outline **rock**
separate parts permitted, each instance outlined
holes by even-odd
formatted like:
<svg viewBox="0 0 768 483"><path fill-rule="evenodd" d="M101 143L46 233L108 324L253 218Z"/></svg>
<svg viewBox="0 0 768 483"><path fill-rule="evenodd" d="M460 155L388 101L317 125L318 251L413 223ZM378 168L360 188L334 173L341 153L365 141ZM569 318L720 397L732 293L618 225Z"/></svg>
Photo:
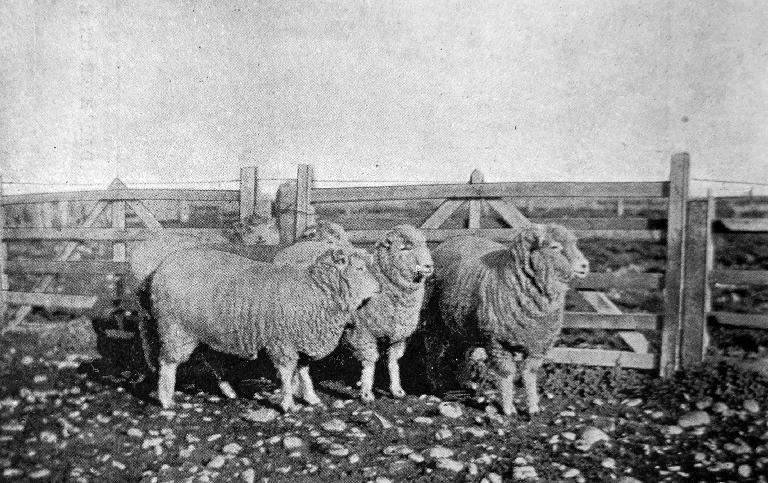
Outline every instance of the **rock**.
<svg viewBox="0 0 768 483"><path fill-rule="evenodd" d="M269 408L261 408L257 410L250 409L241 413L241 417L246 420L253 422L260 423L265 423L270 422L277 418L279 414L276 410Z"/></svg>
<svg viewBox="0 0 768 483"><path fill-rule="evenodd" d="M425 458L420 454L415 452L408 455L408 459L409 459L415 463L419 464L425 462Z"/></svg>
<svg viewBox="0 0 768 483"><path fill-rule="evenodd" d="M379 414L375 412L374 411L373 416L377 418L382 426L382 429L391 429L394 425L385 418Z"/></svg>
<svg viewBox="0 0 768 483"><path fill-rule="evenodd" d="M29 473L28 476L31 480L43 479L47 479L51 474L50 470L46 469L38 469L40 470L36 470Z"/></svg>
<svg viewBox="0 0 768 483"><path fill-rule="evenodd" d="M49 431L44 431L42 432L41 432L39 437L42 442L52 444L57 442L59 437L55 434Z"/></svg>
<svg viewBox="0 0 768 483"><path fill-rule="evenodd" d="M574 441L576 438L576 434L572 432L564 432L560 435L564 438L570 441Z"/></svg>
<svg viewBox="0 0 768 483"><path fill-rule="evenodd" d="M488 474L487 474L485 478L487 479L489 483L502 483L502 478L499 474L492 472Z"/></svg>
<svg viewBox="0 0 768 483"><path fill-rule="evenodd" d="M474 463L469 463L467 466L467 470L469 475L471 476L475 476L479 474L479 470L478 466Z"/></svg>
<svg viewBox="0 0 768 483"><path fill-rule="evenodd" d="M469 427L464 430L464 432L468 433L475 437L482 438L488 435L488 431L480 428L474 427Z"/></svg>
<svg viewBox="0 0 768 483"><path fill-rule="evenodd" d="M447 458L442 458L437 460L436 464L436 468L454 472L456 473L461 472L464 468L464 463L462 462Z"/></svg>
<svg viewBox="0 0 768 483"><path fill-rule="evenodd" d="M332 443L327 451L330 455L334 456L343 457L349 455L349 449L342 445L338 443Z"/></svg>
<svg viewBox="0 0 768 483"><path fill-rule="evenodd" d="M303 446L303 442L300 438L293 436L288 436L283 439L283 445L286 449L290 450L299 448L299 447Z"/></svg>
<svg viewBox="0 0 768 483"><path fill-rule="evenodd" d="M142 443L142 449L147 449L153 447L158 447L162 444L163 440L162 438L158 437L154 438L149 438L145 439Z"/></svg>
<svg viewBox="0 0 768 483"><path fill-rule="evenodd" d="M624 405L628 407L634 407L638 406L642 403L642 399L638 398L633 398L624 401Z"/></svg>
<svg viewBox="0 0 768 483"><path fill-rule="evenodd" d="M414 450L409 447L405 445L389 445L382 450L385 455L396 455L394 454L407 455L412 454Z"/></svg>
<svg viewBox="0 0 768 483"><path fill-rule="evenodd" d="M513 478L516 480L533 480L538 479L537 473L534 467L529 465L524 466L519 466L514 468L513 473Z"/></svg>
<svg viewBox="0 0 768 483"><path fill-rule="evenodd" d="M587 427L582 433L580 438L576 444L577 448L583 451L587 451L596 443L600 441L609 441L610 439L608 435L603 431L597 428L593 427Z"/></svg>
<svg viewBox="0 0 768 483"><path fill-rule="evenodd" d="M248 468L241 473L241 477L244 482L249 483L254 483L256 474L255 475L255 470L252 468Z"/></svg>
<svg viewBox="0 0 768 483"><path fill-rule="evenodd" d="M27 355L22 358L20 362L21 362L22 365L31 365L34 361L34 360L31 356Z"/></svg>
<svg viewBox="0 0 768 483"><path fill-rule="evenodd" d="M575 468L571 468L563 472L562 477L566 479L569 479L574 478L580 475L580 470L579 470Z"/></svg>
<svg viewBox="0 0 768 483"><path fill-rule="evenodd" d="M226 462L226 461L225 457L221 455L217 455L212 459L208 462L207 466L208 468L217 469L222 468Z"/></svg>
<svg viewBox="0 0 768 483"><path fill-rule="evenodd" d="M223 453L231 454L235 455L240 453L241 452L243 448L237 443L233 442L226 445L222 448Z"/></svg>
<svg viewBox="0 0 768 483"><path fill-rule="evenodd" d="M679 426L675 425L670 425L672 426L667 426L662 429L663 434L670 436L673 436L678 435L683 433L683 429Z"/></svg>
<svg viewBox="0 0 768 483"><path fill-rule="evenodd" d="M712 406L713 401L711 397L707 397L703 399L698 401L697 401L695 405L697 409L702 410L706 409Z"/></svg>
<svg viewBox="0 0 768 483"><path fill-rule="evenodd" d="M755 414L760 412L760 408L759 404L756 400L752 399L748 399L743 402L743 406L746 411L752 414Z"/></svg>
<svg viewBox="0 0 768 483"><path fill-rule="evenodd" d="M443 402L438 405L438 410L440 413L442 415L449 418L454 419L461 417L463 414L462 408L458 405L453 403Z"/></svg>
<svg viewBox="0 0 768 483"><path fill-rule="evenodd" d="M360 459L359 455L355 454L353 454L348 457L349 464L355 464L359 462L360 460Z"/></svg>
<svg viewBox="0 0 768 483"><path fill-rule="evenodd" d="M642 483L641 481L633 477L628 476L624 476L615 481L617 482L615 483Z"/></svg>
<svg viewBox="0 0 768 483"><path fill-rule="evenodd" d="M131 428L125 433L129 436L139 438L143 437L144 433L140 429L136 428Z"/></svg>
<svg viewBox="0 0 768 483"><path fill-rule="evenodd" d="M342 432L346 430L347 426L345 422L339 419L332 419L322 423L321 426L324 430L331 432Z"/></svg>
<svg viewBox="0 0 768 483"><path fill-rule="evenodd" d="M686 413L681 416L678 421L678 425L682 428L689 428L698 426L702 426L710 424L711 420L709 414L704 411L699 410Z"/></svg>
<svg viewBox="0 0 768 483"><path fill-rule="evenodd" d="M726 403L721 402L717 402L712 405L712 412L716 414L725 415L729 412L729 408Z"/></svg>
<svg viewBox="0 0 768 483"><path fill-rule="evenodd" d="M750 466L746 464L743 464L739 466L737 471L740 476L744 478L748 478L752 475L752 470Z"/></svg>
<svg viewBox="0 0 768 483"><path fill-rule="evenodd" d="M611 458L606 458L601 462L601 466L608 469L615 469L616 467L616 463L615 459Z"/></svg>
<svg viewBox="0 0 768 483"><path fill-rule="evenodd" d="M452 437L452 433L449 429L445 428L438 430L435 434L435 439L439 441L450 439Z"/></svg>
<svg viewBox="0 0 768 483"><path fill-rule="evenodd" d="M528 464L528 460L525 458L521 456L517 456L519 457L516 457L513 463L518 466L524 466Z"/></svg>
<svg viewBox="0 0 768 483"><path fill-rule="evenodd" d="M434 446L428 453L430 457L438 459L443 458L450 458L454 453L454 451L448 448L441 446Z"/></svg>
<svg viewBox="0 0 768 483"><path fill-rule="evenodd" d="M14 478L22 476L23 474L22 470L15 468L5 468L3 471L3 477L6 478Z"/></svg>
<svg viewBox="0 0 768 483"><path fill-rule="evenodd" d="M433 419L429 417L421 416L417 416L419 417L414 418L414 422L418 423L419 424L423 424L428 425L433 423Z"/></svg>

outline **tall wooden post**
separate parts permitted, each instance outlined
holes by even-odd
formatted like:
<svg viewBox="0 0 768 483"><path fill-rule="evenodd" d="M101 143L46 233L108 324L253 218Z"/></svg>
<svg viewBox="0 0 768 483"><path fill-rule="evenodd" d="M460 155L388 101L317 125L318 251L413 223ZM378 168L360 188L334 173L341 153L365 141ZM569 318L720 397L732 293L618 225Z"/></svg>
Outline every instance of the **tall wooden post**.
<svg viewBox="0 0 768 483"><path fill-rule="evenodd" d="M683 304L683 314L681 336L680 363L683 368L702 362L706 348L704 342L707 319L708 314L711 309L711 292L709 278L713 264L713 254L712 225L715 209L715 203L710 194L706 200L698 200L689 202L688 207L685 252Z"/></svg>
<svg viewBox="0 0 768 483"><path fill-rule="evenodd" d="M257 213L258 189L257 167L253 166L249 166L240 168L240 220L243 221L249 217Z"/></svg>
<svg viewBox="0 0 768 483"><path fill-rule="evenodd" d="M679 344L682 314L683 277L685 258L685 224L689 183L689 174L690 162L688 153L677 153L672 156L671 163L669 186L667 233L667 253L664 296L665 302L665 314L662 332L659 367L661 377L669 377L679 366Z"/></svg>
<svg viewBox="0 0 768 483"><path fill-rule="evenodd" d="M112 227L118 229L124 230L126 226L126 201L112 201ZM115 241L113 245L113 261L118 262L126 262L126 242ZM115 287L115 296L120 300L123 296L123 281L121 275L113 274ZM126 186L117 178L113 181L111 189L122 189Z"/></svg>
<svg viewBox="0 0 768 483"><path fill-rule="evenodd" d="M0 327L5 327L5 315L7 308L6 291L8 287L5 271L6 267L6 259L7 255L6 246L4 239L5 209L3 202L4 189L2 175L0 175Z"/></svg>
<svg viewBox="0 0 768 483"><path fill-rule="evenodd" d="M304 164L300 164L298 168L295 204L295 220L293 238L292 242L298 240L301 235L309 224L311 199L310 198L314 177L312 165Z"/></svg>
<svg viewBox="0 0 768 483"><path fill-rule="evenodd" d="M476 229L480 228L480 222L482 210L482 199L471 199L469 203L469 208L468 229ZM469 184L480 184L484 183L484 175L480 170L476 169L471 173Z"/></svg>

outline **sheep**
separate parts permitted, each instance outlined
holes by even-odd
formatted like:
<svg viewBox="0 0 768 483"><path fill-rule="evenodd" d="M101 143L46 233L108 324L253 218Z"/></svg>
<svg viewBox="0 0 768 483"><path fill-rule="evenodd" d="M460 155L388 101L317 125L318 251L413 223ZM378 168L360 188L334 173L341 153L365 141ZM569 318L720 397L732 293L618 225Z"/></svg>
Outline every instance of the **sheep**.
<svg viewBox="0 0 768 483"><path fill-rule="evenodd" d="M440 244L433 252L435 263L434 296L445 329L453 345L483 346L488 355L491 368L495 371L504 415L516 414L513 398L516 362L521 361L521 374L526 393L529 415L540 411L536 376L547 352L554 344L562 328L565 298L571 278L583 278L589 273L589 263L577 247L577 239L568 229L555 224L523 226L508 245L475 236L454 237Z"/></svg>
<svg viewBox="0 0 768 483"><path fill-rule="evenodd" d="M151 277L150 288L152 308L160 340L160 371L158 385L158 397L163 408L172 406L177 366L188 359L198 343L204 343L217 350L253 359L263 347L278 370L283 390L281 406L285 412L295 408L292 379L297 367L303 400L310 404L319 404L320 400L314 391L306 359L317 359L328 355L339 343L343 330L351 321L351 314L379 290L379 284L366 267L369 261L359 253L337 248L330 248L306 269L288 266L279 267L207 247L175 251L165 258Z"/></svg>
<svg viewBox="0 0 768 483"><path fill-rule="evenodd" d="M407 338L417 329L424 293L424 281L432 272L432 259L423 234L412 225L400 225L387 232L383 238L375 244L373 256L374 262L371 269L381 286L381 292L374 295L366 306L353 315L353 326L345 331L343 339L352 349L356 358L361 362L360 397L365 403L375 400L372 389L376 363L379 357L377 343L378 339L386 339L388 344L388 364L391 394L398 399L406 395L401 385L399 362L405 351ZM276 264L291 264L303 266L310 262L326 245L322 242L308 241L298 243L277 254L274 260Z"/></svg>

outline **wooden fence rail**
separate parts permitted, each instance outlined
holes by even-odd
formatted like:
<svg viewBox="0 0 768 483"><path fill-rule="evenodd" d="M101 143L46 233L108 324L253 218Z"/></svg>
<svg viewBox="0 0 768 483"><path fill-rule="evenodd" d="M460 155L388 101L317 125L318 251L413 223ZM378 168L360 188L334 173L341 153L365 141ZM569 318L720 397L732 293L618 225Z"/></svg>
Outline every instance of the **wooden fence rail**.
<svg viewBox="0 0 768 483"><path fill-rule="evenodd" d="M557 222L573 230L583 238L667 240L667 263L665 273L593 273L573 285L597 312L567 312L564 327L610 330L618 331L633 351L557 348L548 355L551 360L561 363L632 367L657 370L665 376L678 368L685 266L686 217L689 162L687 154L675 154L671 161L670 180L660 182L547 182L541 183L521 182L485 183L480 171L473 172L469 184L410 185L398 186L324 188L316 187L312 165L300 165L290 196L277 202L278 210L291 218L290 230L281 220L281 242L293 242L312 221L317 204L367 201L444 200L420 226L429 242L439 242L455 235L472 233L502 241L511 239L522 222ZM29 228L3 226L2 209L0 213L0 247L4 248L6 243L27 240L45 240L65 242L54 260L6 260L5 251L0 258L0 273L43 274L43 279L29 292L10 292L3 286L3 311L9 304L22 306L9 328L20 322L33 306L57 306L79 310L93 303L93 296L48 293L55 274L91 273L109 275L119 280L127 271L125 243L146 239L163 227L142 202L148 200L205 201L233 201L238 203L241 220L255 213L258 196L258 170L254 166L240 169L240 190L132 189L117 180L106 190L0 196L0 207L22 204L59 202L59 211L73 201L97 201L94 207L80 226L68 226L66 212L59 223ZM667 201L667 217L539 218L526 219L510 200L533 199L617 199L615 213L622 215L632 197ZM637 289L664 290L664 314L623 313L599 290ZM110 260L78 260L75 251L82 241L113 242L113 252ZM362 230L349 227L350 238L357 243L371 243L381 238L385 230ZM441 228L448 219L464 206L468 206L466 228L456 229ZM661 333L661 353L648 353L644 334L648 332ZM491 212L506 224L507 228L481 228L481 218ZM146 228L128 228L125 217L127 207L132 208ZM108 206L112 206L110 228L96 228L93 224ZM221 231L214 229L167 229L182 233L190 232ZM731 272L711 274L716 279L740 276Z"/></svg>

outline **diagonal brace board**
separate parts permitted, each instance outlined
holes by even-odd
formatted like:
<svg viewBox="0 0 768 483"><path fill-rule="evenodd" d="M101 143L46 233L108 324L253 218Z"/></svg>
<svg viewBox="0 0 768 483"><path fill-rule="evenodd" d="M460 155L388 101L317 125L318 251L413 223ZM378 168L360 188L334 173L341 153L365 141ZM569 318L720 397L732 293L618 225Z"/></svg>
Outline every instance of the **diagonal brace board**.
<svg viewBox="0 0 768 483"><path fill-rule="evenodd" d="M581 295L598 313L613 314L617 315L622 314L621 310L607 297L605 293L596 291L578 291ZM649 343L647 339L642 333L635 331L619 331L618 334L627 345L636 353L649 353Z"/></svg>
<svg viewBox="0 0 768 483"><path fill-rule="evenodd" d="M493 210L495 210L510 227L515 228L530 225L530 220L523 215L516 207L509 203L502 200L488 199L487 202Z"/></svg>
<svg viewBox="0 0 768 483"><path fill-rule="evenodd" d="M429 216L427 220L419 227L422 229L437 229L458 209L462 206L465 201L460 199L450 199L443 202L433 214Z"/></svg>

